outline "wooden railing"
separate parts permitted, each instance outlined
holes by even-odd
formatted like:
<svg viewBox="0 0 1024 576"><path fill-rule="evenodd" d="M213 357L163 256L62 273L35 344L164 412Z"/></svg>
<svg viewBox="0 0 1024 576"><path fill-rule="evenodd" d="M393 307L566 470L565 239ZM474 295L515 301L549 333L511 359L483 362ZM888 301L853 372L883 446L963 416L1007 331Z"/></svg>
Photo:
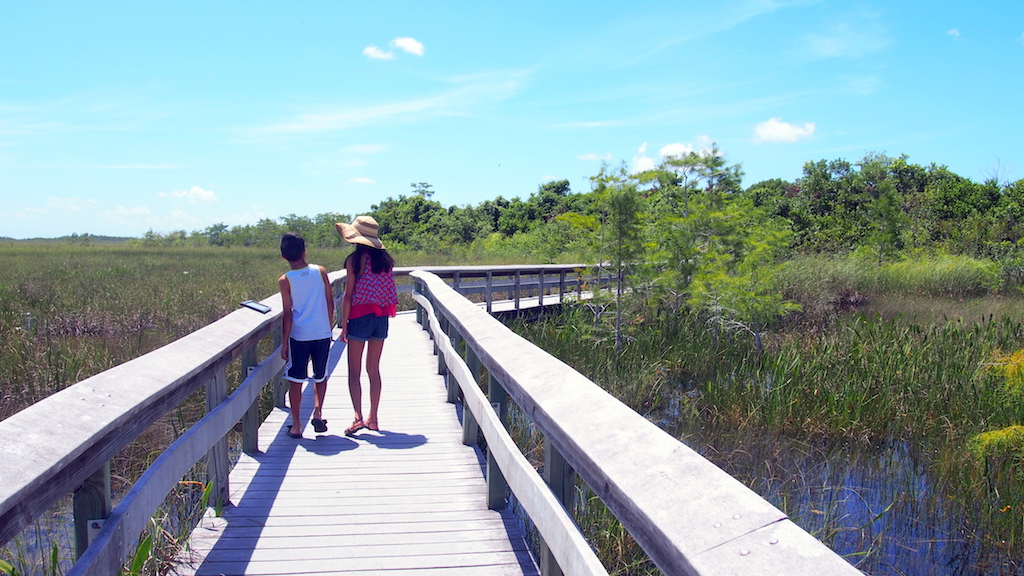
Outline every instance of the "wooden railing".
<svg viewBox="0 0 1024 576"><path fill-rule="evenodd" d="M413 275L421 320L433 335L441 373L448 374L450 400L464 400L465 441L472 444L480 431L488 445L488 505L502 507L507 484L544 538L541 561L544 574L588 575L605 573L567 514L575 492L574 473L595 491L666 574L859 574L851 566L792 523L774 507L568 367L512 333L488 314L496 292L518 302L531 288L540 305L558 304L565 295L597 282L578 274L579 266L506 266L498 267L395 269L398 275ZM116 574L168 493L206 455L212 491L211 505L228 499L228 432L241 420L243 451L258 451L256 397L267 383L279 381L280 294L261 301L273 309L268 315L244 308L162 348L75 384L0 422L0 544L5 543L70 492L75 494L74 510L79 558L69 575ZM206 388L207 414L164 452L113 508L110 499L109 459L202 386ZM544 487L503 428L508 397L513 400L545 435ZM240 359L241 385L228 396L227 367ZM489 398L484 397L477 382L481 366L489 373ZM275 341L267 358L258 362L257 345L266 338ZM344 281L344 271L329 274L337 295ZM471 302L460 294L482 294L483 306ZM39 425L59 419L59 434ZM274 402L283 407L283 387L279 387ZM441 276L450 277L455 288L447 286Z"/></svg>
<svg viewBox="0 0 1024 576"><path fill-rule="evenodd" d="M460 392L466 402L463 419L465 443L475 443L478 427L487 440L489 505L503 507L506 481L545 538L540 560L543 574L557 574L557 563L569 576L592 573L576 563L576 540L556 528L540 525L552 493L568 511L573 509L576 474L594 491L665 574L720 575L728 574L853 575L861 573L791 521L771 504L568 366L507 329L502 324L461 297L435 275L415 271L421 320L433 337L439 360L439 371L448 375L450 401ZM503 423L510 398L545 436L543 476L551 491L538 494L528 486L521 491L509 477L523 475L518 457L510 463ZM480 391L481 366L487 372L489 398L485 399Z"/></svg>
<svg viewBox="0 0 1024 576"><path fill-rule="evenodd" d="M166 346L77 383L0 422L0 545L4 545L68 494L73 494L75 542L79 558L69 574L116 574L168 493L204 456L208 456L208 476L212 486L210 505L227 501L229 460L227 433L242 421L242 450L257 452L257 430L259 425L256 398L267 383L276 381L275 405L284 408L284 386L278 377L284 365L279 356L281 312L279 293L261 301L273 310L265 315L244 307L209 325ZM110 490L110 459L195 391L205 387L207 414L169 447L113 508ZM581 286L575 273L579 266L508 266L489 268L428 268L453 280L464 294L482 294L489 304L493 293L502 292L515 298L545 287L545 277L559 278L550 286ZM227 366L240 359L241 385L228 396ZM263 339L271 339L273 351L262 361L257 360L257 346ZM336 294L344 287L345 271L329 274ZM396 275L407 276L413 268L395 268ZM557 304L555 295L548 303Z"/></svg>

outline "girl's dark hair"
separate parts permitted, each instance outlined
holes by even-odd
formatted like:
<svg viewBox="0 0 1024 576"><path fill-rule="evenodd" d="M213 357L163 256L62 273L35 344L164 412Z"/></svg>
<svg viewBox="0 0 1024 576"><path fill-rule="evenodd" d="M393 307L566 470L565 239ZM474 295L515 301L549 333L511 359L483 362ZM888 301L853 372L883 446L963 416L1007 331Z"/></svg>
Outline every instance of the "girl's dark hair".
<svg viewBox="0 0 1024 576"><path fill-rule="evenodd" d="M395 265L395 261L386 249L379 249L360 244L355 244L355 249L349 258L356 257L360 257L364 253L368 254L370 258L370 269L375 273L379 273L391 271Z"/></svg>

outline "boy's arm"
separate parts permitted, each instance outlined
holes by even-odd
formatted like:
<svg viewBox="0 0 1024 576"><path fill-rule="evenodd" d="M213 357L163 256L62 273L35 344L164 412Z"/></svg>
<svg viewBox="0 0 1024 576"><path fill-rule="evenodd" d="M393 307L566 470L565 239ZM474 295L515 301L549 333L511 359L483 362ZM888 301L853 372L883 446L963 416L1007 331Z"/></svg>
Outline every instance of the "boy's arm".
<svg viewBox="0 0 1024 576"><path fill-rule="evenodd" d="M279 279L278 284L282 299L282 333L281 356L286 362L289 358L289 341L293 318L292 317L292 303L290 291L290 283L286 276L282 275Z"/></svg>
<svg viewBox="0 0 1024 576"><path fill-rule="evenodd" d="M335 316L335 307L332 288L328 276L325 266L319 266L322 279L324 283L329 325L333 328Z"/></svg>

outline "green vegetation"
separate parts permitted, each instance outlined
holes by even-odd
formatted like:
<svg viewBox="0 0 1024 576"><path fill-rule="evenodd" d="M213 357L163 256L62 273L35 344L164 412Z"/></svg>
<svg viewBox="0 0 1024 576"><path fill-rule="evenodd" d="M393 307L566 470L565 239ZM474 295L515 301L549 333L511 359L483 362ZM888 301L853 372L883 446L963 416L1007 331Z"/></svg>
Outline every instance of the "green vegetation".
<svg viewBox="0 0 1024 576"><path fill-rule="evenodd" d="M884 572L901 549L915 547L897 534L927 526L934 542L972 533L960 563L964 571L1013 571L1024 556L1024 483L1021 436L1024 414L1024 315L1020 293L1024 283L1024 181L976 183L940 167L872 153L854 163L842 160L808 162L796 182L772 180L741 187L742 170L713 149L669 158L655 169L634 175L622 167L603 166L588 192L574 193L567 181L547 182L525 200L497 198L473 206L443 207L425 181L370 208L400 265L600 261L611 267L616 289L544 322L517 325L517 329L704 453L864 569ZM296 231L308 238L311 261L339 270L348 251L333 228L351 215L326 213L310 217L292 215L242 226L148 234L124 241L82 234L47 243L5 242L5 274L0 290L0 418L93 374L185 335L236 308L239 301L269 296L283 267L276 249L282 232ZM657 573L587 488L582 486L576 511L582 527L614 574ZM201 507L202 485L198 474L169 496L167 516L155 519L147 554L127 567L148 573L159 568L185 517ZM115 474L129 483L202 409L187 409L155 427L117 459ZM865 468L890 482L883 487L853 487L848 482ZM0 555L14 570L28 571L15 545ZM59 573L57 558L35 564ZM935 562L952 562L950 545Z"/></svg>
<svg viewBox="0 0 1024 576"><path fill-rule="evenodd" d="M817 258L814 265L791 263L816 278L780 274L806 312L775 324L766 334L763 354L738 335L720 339L699 309L671 315L655 315L646 301L629 303L623 337L630 344L616 354L611 320L594 319L598 306L577 305L552 320L515 323L515 330L569 364L758 491L810 531L871 574L909 560L889 547L895 542L910 549L926 530L971 552L957 562L970 563L970 570L998 572L1017 569L1024 550L1024 495L1021 370L1024 353L1024 301L1012 298L1013 314L974 314L1007 304L1005 297L973 296L993 274L962 274L984 263L933 261L933 270L901 275L899 283L878 283L878 275L896 275L901 264L855 267L848 261ZM637 566L636 551L614 526L608 526L603 508L583 488L580 518L599 538L616 540L608 566ZM861 294L860 307L881 297L880 287L910 294L938 294L927 311L887 309L886 314L842 311L852 300L838 295ZM850 489L842 472L855 459L861 469L876 466L886 453L909 454L879 468L877 475ZM657 574L650 565L620 572L624 574ZM858 502L890 492L888 499L867 505ZM828 466L823 478L816 476L815 466ZM881 484L907 482L902 490ZM917 467L903 475L907 461Z"/></svg>

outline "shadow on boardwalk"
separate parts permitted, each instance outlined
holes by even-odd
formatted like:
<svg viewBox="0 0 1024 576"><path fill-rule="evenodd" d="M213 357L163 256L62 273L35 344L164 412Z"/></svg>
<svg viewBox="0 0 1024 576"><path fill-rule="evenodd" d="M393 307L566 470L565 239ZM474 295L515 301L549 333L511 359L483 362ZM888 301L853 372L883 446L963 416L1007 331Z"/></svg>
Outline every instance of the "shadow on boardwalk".
<svg viewBox="0 0 1024 576"><path fill-rule="evenodd" d="M287 412L276 409L260 428L260 445L265 453L241 456L230 476L232 503L219 518L207 517L193 534L187 560L177 571L182 575L289 574L413 574L532 575L538 573L520 527L510 513L487 510L479 451L461 444L462 433L454 406L447 403L443 380L437 373L431 344L412 314L401 314L393 322L382 360L383 391L380 432L363 430L350 438L341 433L351 420L352 409L347 390L346 363L340 360L345 344L334 343L324 417L328 420L329 432L316 436L308 425L301 440L286 436ZM304 394L303 418L307 423L312 407L312 389Z"/></svg>

